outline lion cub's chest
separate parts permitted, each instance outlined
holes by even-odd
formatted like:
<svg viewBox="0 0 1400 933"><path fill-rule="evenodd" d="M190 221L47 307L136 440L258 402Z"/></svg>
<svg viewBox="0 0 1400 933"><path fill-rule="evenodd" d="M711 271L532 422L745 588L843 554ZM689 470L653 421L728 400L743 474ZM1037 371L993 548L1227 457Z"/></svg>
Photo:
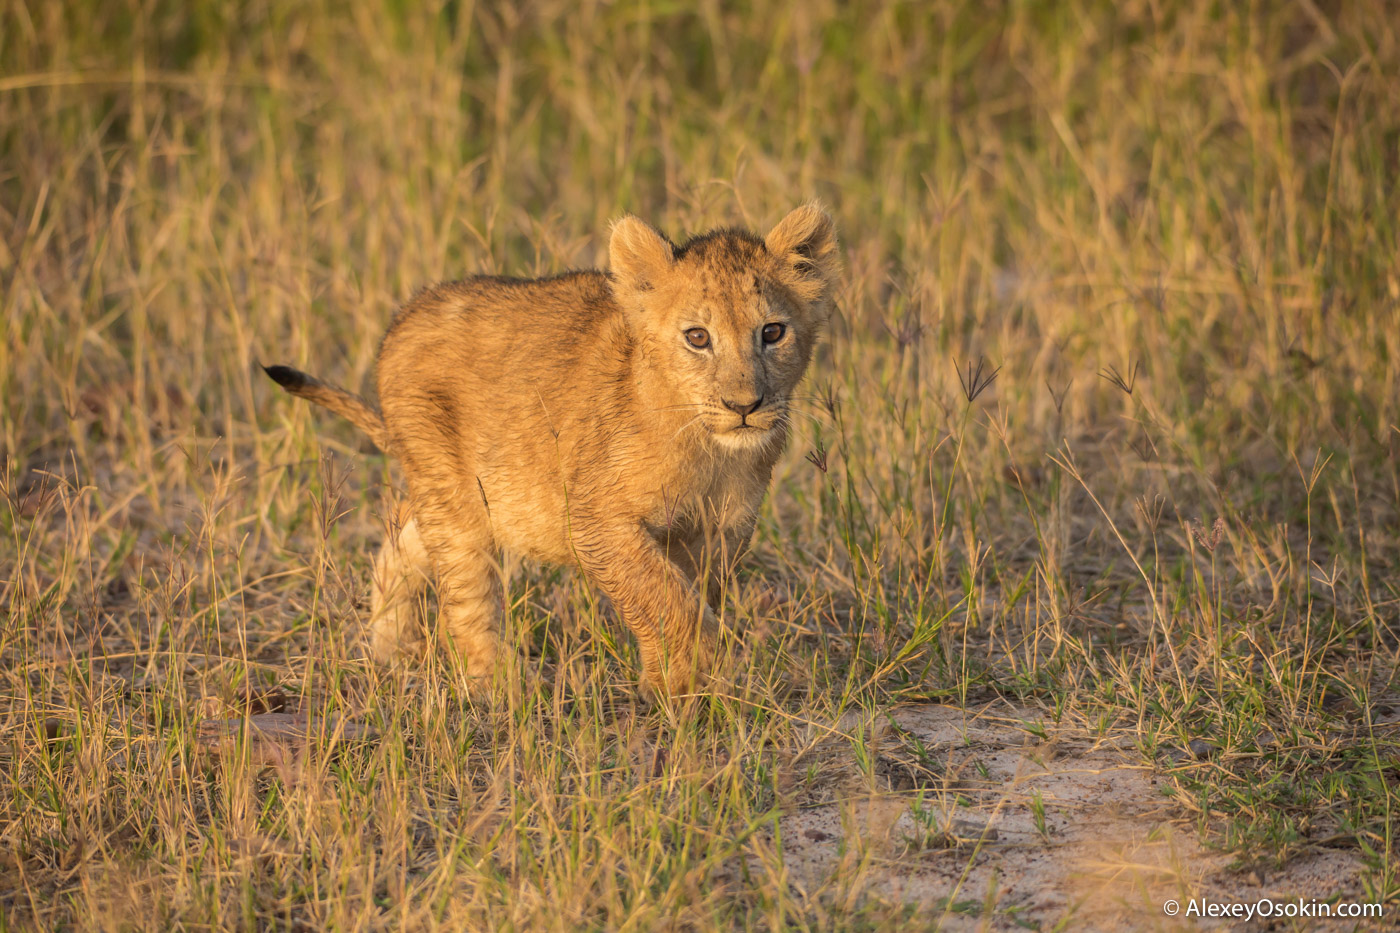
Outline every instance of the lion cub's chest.
<svg viewBox="0 0 1400 933"><path fill-rule="evenodd" d="M643 520L655 536L679 534L683 537L713 535L750 524L761 501L766 484L755 465L738 458L709 461L701 468L691 469L671 478L672 482L660 485Z"/></svg>

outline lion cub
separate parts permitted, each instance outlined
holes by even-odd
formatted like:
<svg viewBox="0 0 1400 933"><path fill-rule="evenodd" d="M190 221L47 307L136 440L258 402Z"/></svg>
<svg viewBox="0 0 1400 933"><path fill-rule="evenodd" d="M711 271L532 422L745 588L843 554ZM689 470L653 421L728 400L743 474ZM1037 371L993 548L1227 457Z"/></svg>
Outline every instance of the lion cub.
<svg viewBox="0 0 1400 933"><path fill-rule="evenodd" d="M356 396L283 365L266 369L283 388L349 418L403 465L412 511L376 557L369 637L371 653L382 662L421 640L414 607L430 572L436 583L440 620L469 676L489 677L496 657L501 600L496 554L501 547L540 561L577 566L607 594L638 641L646 682L660 691L689 689L714 646L716 577L746 545L788 429L790 396L803 375L827 316L838 247L831 218L814 204L791 211L764 239L737 229L716 230L678 245L631 215L612 225L609 271L578 271L536 281L483 276L424 289L396 315L377 355L377 385L382 415Z"/></svg>

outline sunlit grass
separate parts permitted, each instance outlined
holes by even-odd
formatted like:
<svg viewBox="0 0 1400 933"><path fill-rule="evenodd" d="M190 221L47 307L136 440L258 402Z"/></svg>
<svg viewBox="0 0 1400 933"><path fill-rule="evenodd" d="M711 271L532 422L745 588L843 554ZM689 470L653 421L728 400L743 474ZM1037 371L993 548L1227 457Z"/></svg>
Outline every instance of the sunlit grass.
<svg viewBox="0 0 1400 933"><path fill-rule="evenodd" d="M1271 873L1322 847L1361 854L1361 895L1400 908L1395 852L1400 401L1400 22L1384 4L1016 3L997 10L950 3L638 4L431 5L25 4L0 6L0 724L0 927L598 929L931 927L953 912L1013 924L1024 907L960 888L934 904L903 904L876 883L891 861L850 814L836 869L817 887L795 878L780 821L800 808L891 792L886 714L902 704L1016 702L1088 741L1122 737L1160 777L1179 829ZM472 706L445 665L381 672L361 661L356 633L396 471L349 427L275 391L254 363L284 361L356 388L369 387L377 341L394 308L422 284L472 273L541 274L602 262L608 221L632 210L678 237L723 223L764 227L814 195L838 217L846 265L836 322L813 367L796 437L778 470L747 568L726 596L735 639L721 694L668 707L638 699L636 648L582 579L549 568L510 566L509 627L516 648L494 705ZM324 726L304 751L271 762L249 737L216 754L200 743L200 722L262 709L270 698ZM915 812L918 845L986 857L923 806L922 786L893 812ZM1046 846L1054 846L1055 800L1026 805ZM915 771L936 774L943 753L900 739ZM371 726L370 737L337 738L328 723Z"/></svg>

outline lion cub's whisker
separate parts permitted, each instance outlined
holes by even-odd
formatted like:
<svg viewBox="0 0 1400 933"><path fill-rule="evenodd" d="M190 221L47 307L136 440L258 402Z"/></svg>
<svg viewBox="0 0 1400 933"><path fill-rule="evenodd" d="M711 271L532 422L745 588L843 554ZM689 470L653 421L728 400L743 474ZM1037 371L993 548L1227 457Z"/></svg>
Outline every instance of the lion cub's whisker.
<svg viewBox="0 0 1400 933"><path fill-rule="evenodd" d="M703 415L697 415L696 417L686 422L672 434L671 439L674 440L681 432L694 425L698 424L702 421Z"/></svg>
<svg viewBox="0 0 1400 933"><path fill-rule="evenodd" d="M706 410L707 406L700 404L682 404L684 405L663 406L663 407L647 409L644 413L661 413L688 410Z"/></svg>

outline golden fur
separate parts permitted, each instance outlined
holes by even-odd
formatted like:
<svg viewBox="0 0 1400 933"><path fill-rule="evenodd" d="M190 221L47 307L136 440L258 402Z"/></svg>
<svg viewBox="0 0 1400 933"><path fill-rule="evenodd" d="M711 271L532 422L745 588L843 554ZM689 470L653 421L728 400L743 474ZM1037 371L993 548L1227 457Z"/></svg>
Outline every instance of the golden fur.
<svg viewBox="0 0 1400 933"><path fill-rule="evenodd" d="M501 606L496 556L501 547L544 562L577 566L608 595L639 642L646 682L661 690L685 689L703 669L715 638L714 583L747 543L788 428L790 400L826 321L838 249L831 219L814 204L790 212L764 239L740 230L718 230L676 246L649 225L630 215L613 224L609 273L587 270L539 280L478 277L425 289L397 314L379 349L377 380L382 416L364 401L285 366L267 370L285 388L348 417L402 463L412 507L376 559L369 638L372 655L384 661L419 640L413 606L430 576L436 583L440 621L470 676L487 677L494 668Z"/></svg>

